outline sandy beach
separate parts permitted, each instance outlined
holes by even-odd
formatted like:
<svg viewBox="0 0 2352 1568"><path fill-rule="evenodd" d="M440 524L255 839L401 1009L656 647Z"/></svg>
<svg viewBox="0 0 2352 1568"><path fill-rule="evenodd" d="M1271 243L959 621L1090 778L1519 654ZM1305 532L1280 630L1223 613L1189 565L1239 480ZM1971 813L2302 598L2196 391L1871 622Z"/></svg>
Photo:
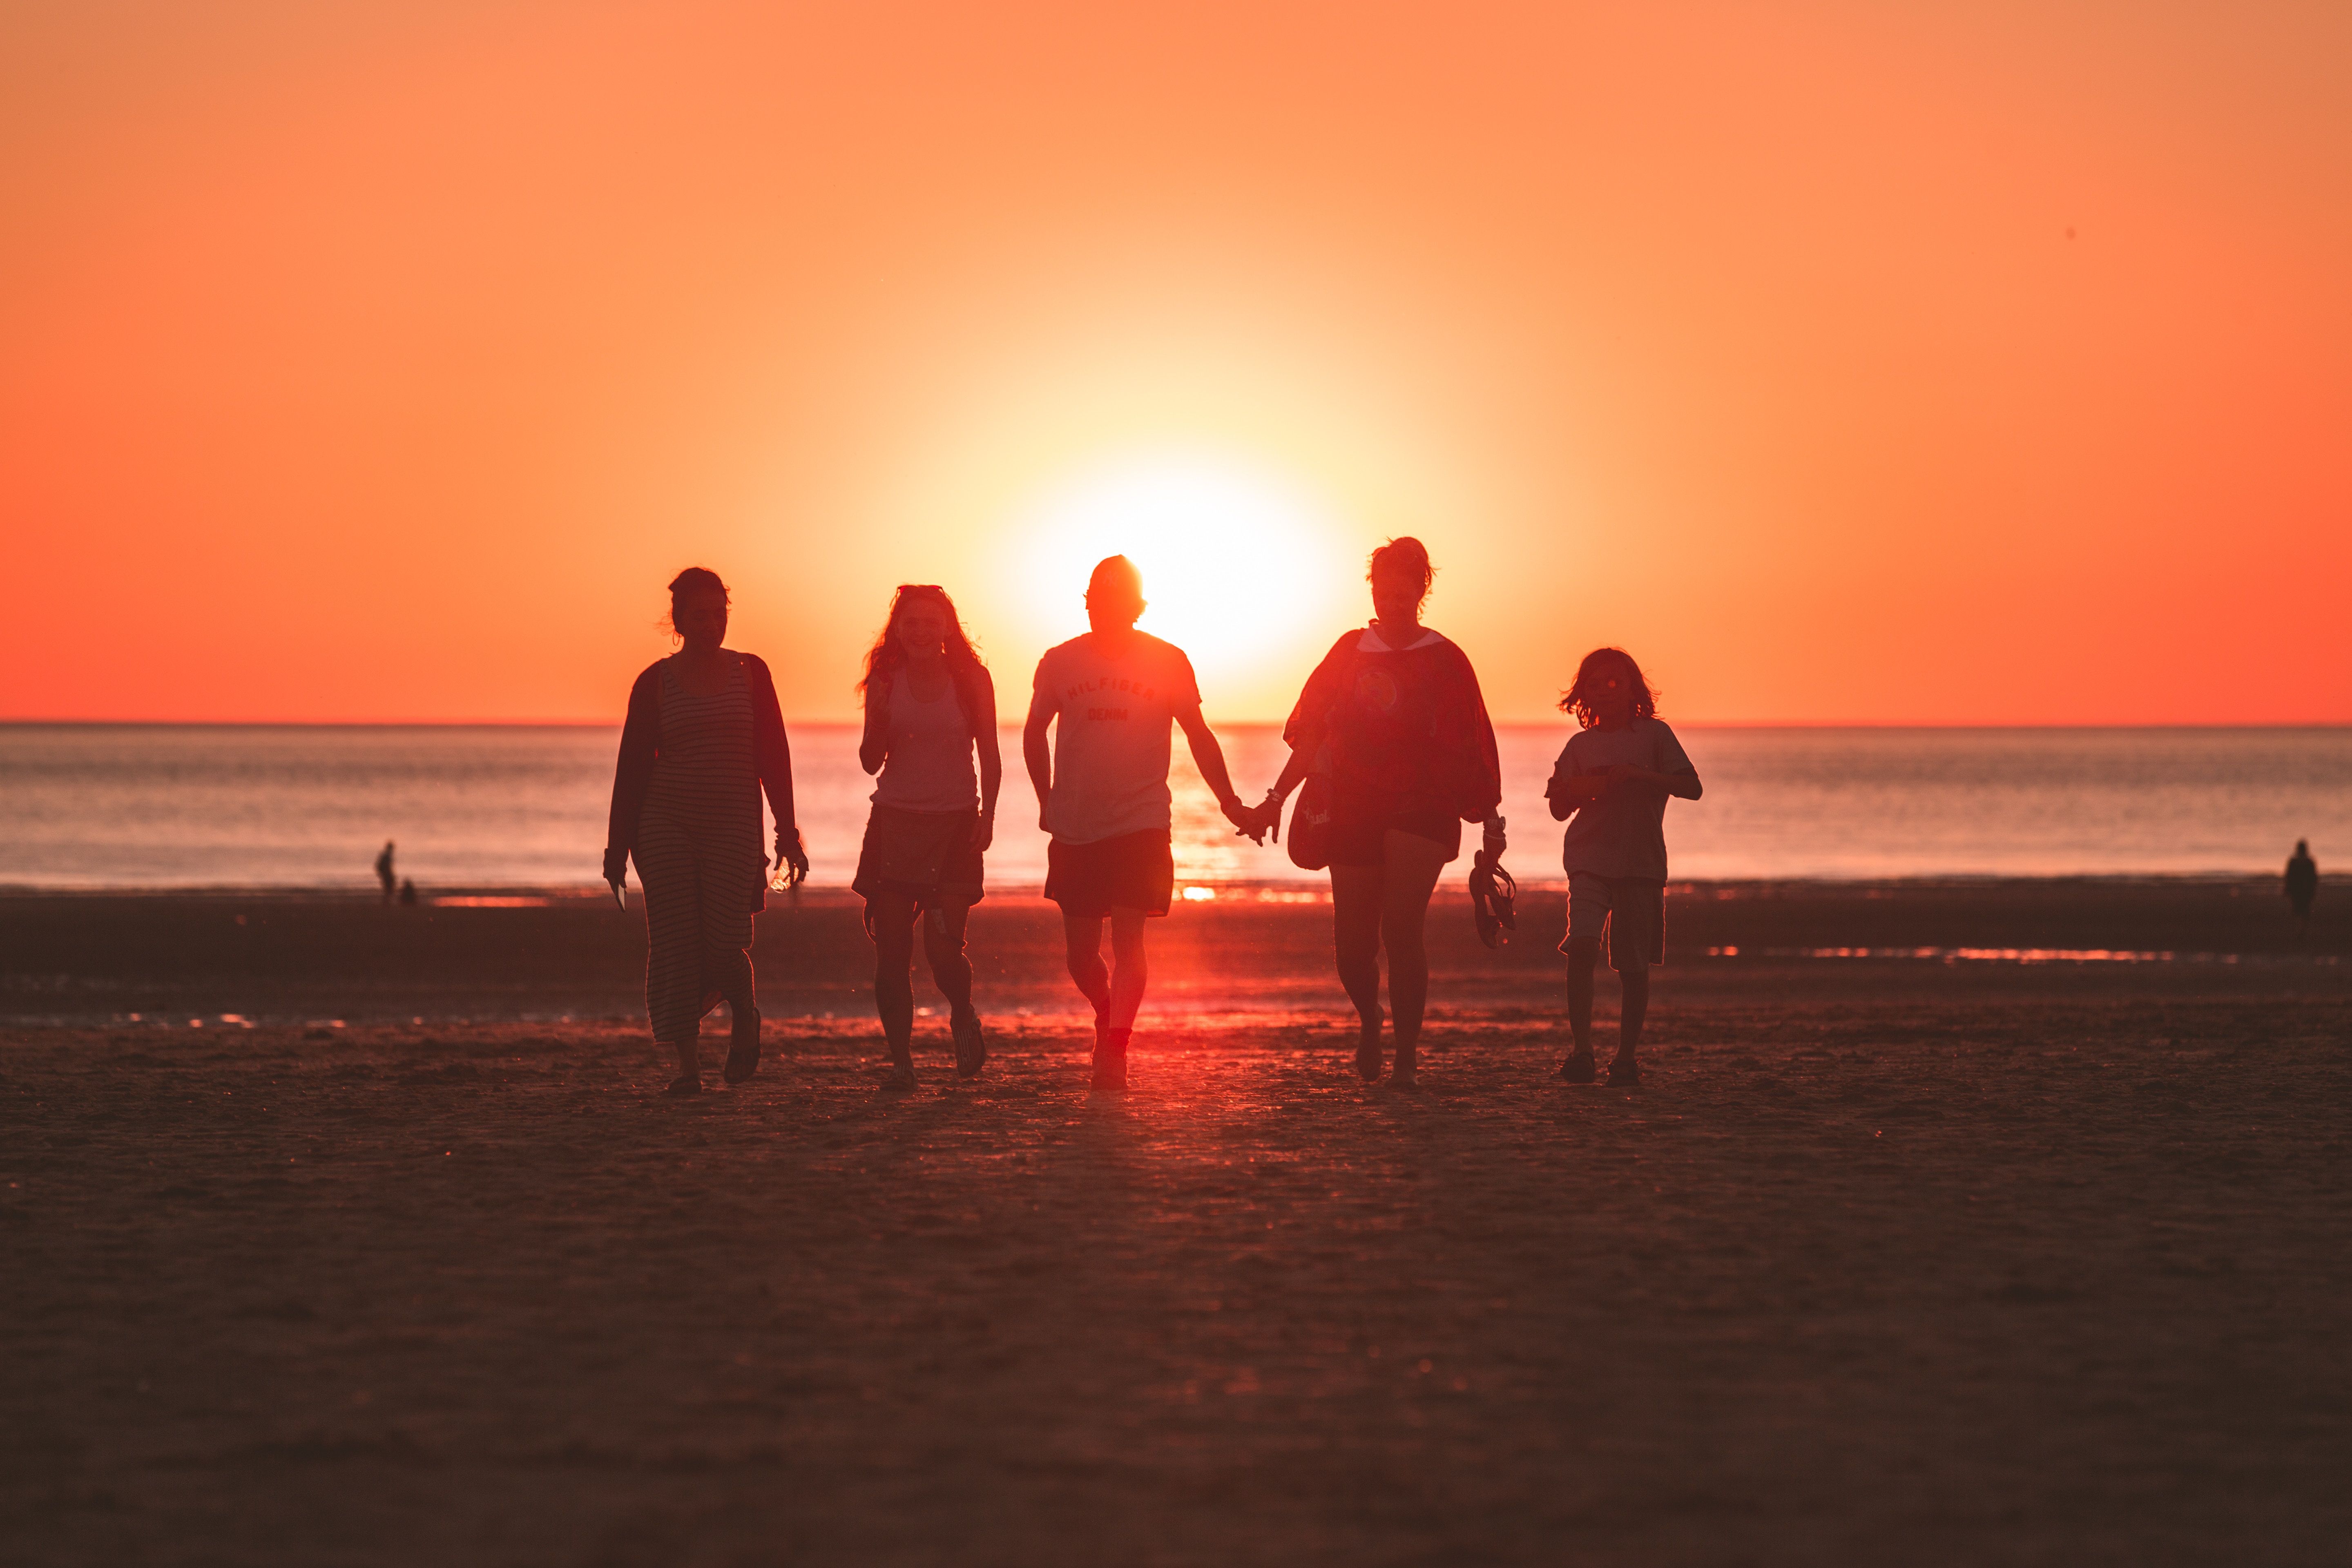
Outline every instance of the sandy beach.
<svg viewBox="0 0 2352 1568"><path fill-rule="evenodd" d="M2337 887L2300 942L2265 884L2086 884L1692 889L1676 894L1643 1087L1615 1091L1559 1083L1555 894L1533 894L1519 942L1488 954L1452 900L1433 915L1438 974L1423 1089L1407 1095L1355 1082L1319 906L1219 899L1155 930L1156 989L1127 1097L1092 1098L1046 907L996 899L973 921L997 1054L974 1083L946 1072L942 1020L923 1019L919 1093L881 1096L854 909L820 893L762 919L759 961L778 1048L751 1084L677 1103L635 1016L635 922L587 900L412 910L266 897L0 900L0 1237L5 1243L0 1535L26 1563L274 1563L2335 1562L2352 1517L2340 1480L2352 1457L2351 965ZM2032 963L1962 954L2013 951L2176 955Z"/></svg>

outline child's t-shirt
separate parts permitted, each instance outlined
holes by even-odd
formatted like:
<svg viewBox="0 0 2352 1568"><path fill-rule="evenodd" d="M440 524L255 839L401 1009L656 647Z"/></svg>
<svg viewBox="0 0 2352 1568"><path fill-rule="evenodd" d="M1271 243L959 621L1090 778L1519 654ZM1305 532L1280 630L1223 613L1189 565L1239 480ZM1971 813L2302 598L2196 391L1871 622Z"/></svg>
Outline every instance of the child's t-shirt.
<svg viewBox="0 0 2352 1568"><path fill-rule="evenodd" d="M1133 630L1106 637L1090 632L1047 650L1037 667L1034 687L1038 706L1057 715L1054 742L1054 779L1045 815L1052 836L1065 844L1092 843L1134 832L1168 829L1171 824L1171 726L1177 713L1197 707L1201 700L1192 667L1181 649L1148 634Z"/></svg>
<svg viewBox="0 0 2352 1568"><path fill-rule="evenodd" d="M1566 825L1562 865L1570 877L1581 871L1608 878L1665 882L1668 873L1662 819L1669 795L1658 785L1616 779L1600 799L1584 803ZM1557 762L1554 777L1600 773L1613 765L1630 764L1660 773L1696 773L1668 724L1654 718L1633 720L1624 730L1585 729L1571 736Z"/></svg>

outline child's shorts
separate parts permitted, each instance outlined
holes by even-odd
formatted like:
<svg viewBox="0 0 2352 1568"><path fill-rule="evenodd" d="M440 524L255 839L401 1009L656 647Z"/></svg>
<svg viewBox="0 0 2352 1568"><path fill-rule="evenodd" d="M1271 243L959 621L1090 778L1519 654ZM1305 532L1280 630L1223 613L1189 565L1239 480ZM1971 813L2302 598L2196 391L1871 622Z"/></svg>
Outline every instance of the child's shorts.
<svg viewBox="0 0 2352 1568"><path fill-rule="evenodd" d="M1570 879L1568 933L1559 949L1564 953L1580 933L1605 942L1610 966L1622 973L1633 967L1663 963L1664 883L1641 879L1606 878L1588 872L1576 872Z"/></svg>

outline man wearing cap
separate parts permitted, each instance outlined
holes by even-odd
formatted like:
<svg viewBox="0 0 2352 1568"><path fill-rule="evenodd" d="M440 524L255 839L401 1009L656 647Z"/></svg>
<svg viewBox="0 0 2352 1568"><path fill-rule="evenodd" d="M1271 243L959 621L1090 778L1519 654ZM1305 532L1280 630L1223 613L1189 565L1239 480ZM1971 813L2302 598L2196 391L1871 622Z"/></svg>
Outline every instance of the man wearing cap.
<svg viewBox="0 0 2352 1568"><path fill-rule="evenodd" d="M1125 556L1112 556L1096 566L1085 597L1091 631L1047 650L1038 664L1024 738L1024 760L1041 804L1040 827L1050 836L1046 896L1063 910L1069 973L1096 1011L1093 1088L1124 1089L1127 1050L1147 980L1143 922L1167 913L1173 888L1170 767L1171 722L1182 728L1199 770L1228 819L1255 838L1265 830L1235 795L1220 746L1204 721L1192 668L1181 650L1133 626L1145 607L1139 572ZM1113 963L1107 968L1100 952L1104 921L1111 925Z"/></svg>

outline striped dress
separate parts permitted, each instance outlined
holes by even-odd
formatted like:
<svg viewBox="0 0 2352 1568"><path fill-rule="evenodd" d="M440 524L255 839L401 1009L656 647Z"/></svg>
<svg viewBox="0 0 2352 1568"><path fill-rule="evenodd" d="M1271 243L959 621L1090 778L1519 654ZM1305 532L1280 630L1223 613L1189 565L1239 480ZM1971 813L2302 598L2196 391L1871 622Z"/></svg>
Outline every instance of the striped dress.
<svg viewBox="0 0 2352 1568"><path fill-rule="evenodd" d="M662 663L659 750L644 802L633 853L645 890L648 937L646 1002L654 1037L667 1044L694 1038L703 1014L740 979L748 993L752 918L761 903L766 871L759 776L754 756L753 703L741 656L731 657L726 688L716 696L693 696L679 684L670 661Z"/></svg>

